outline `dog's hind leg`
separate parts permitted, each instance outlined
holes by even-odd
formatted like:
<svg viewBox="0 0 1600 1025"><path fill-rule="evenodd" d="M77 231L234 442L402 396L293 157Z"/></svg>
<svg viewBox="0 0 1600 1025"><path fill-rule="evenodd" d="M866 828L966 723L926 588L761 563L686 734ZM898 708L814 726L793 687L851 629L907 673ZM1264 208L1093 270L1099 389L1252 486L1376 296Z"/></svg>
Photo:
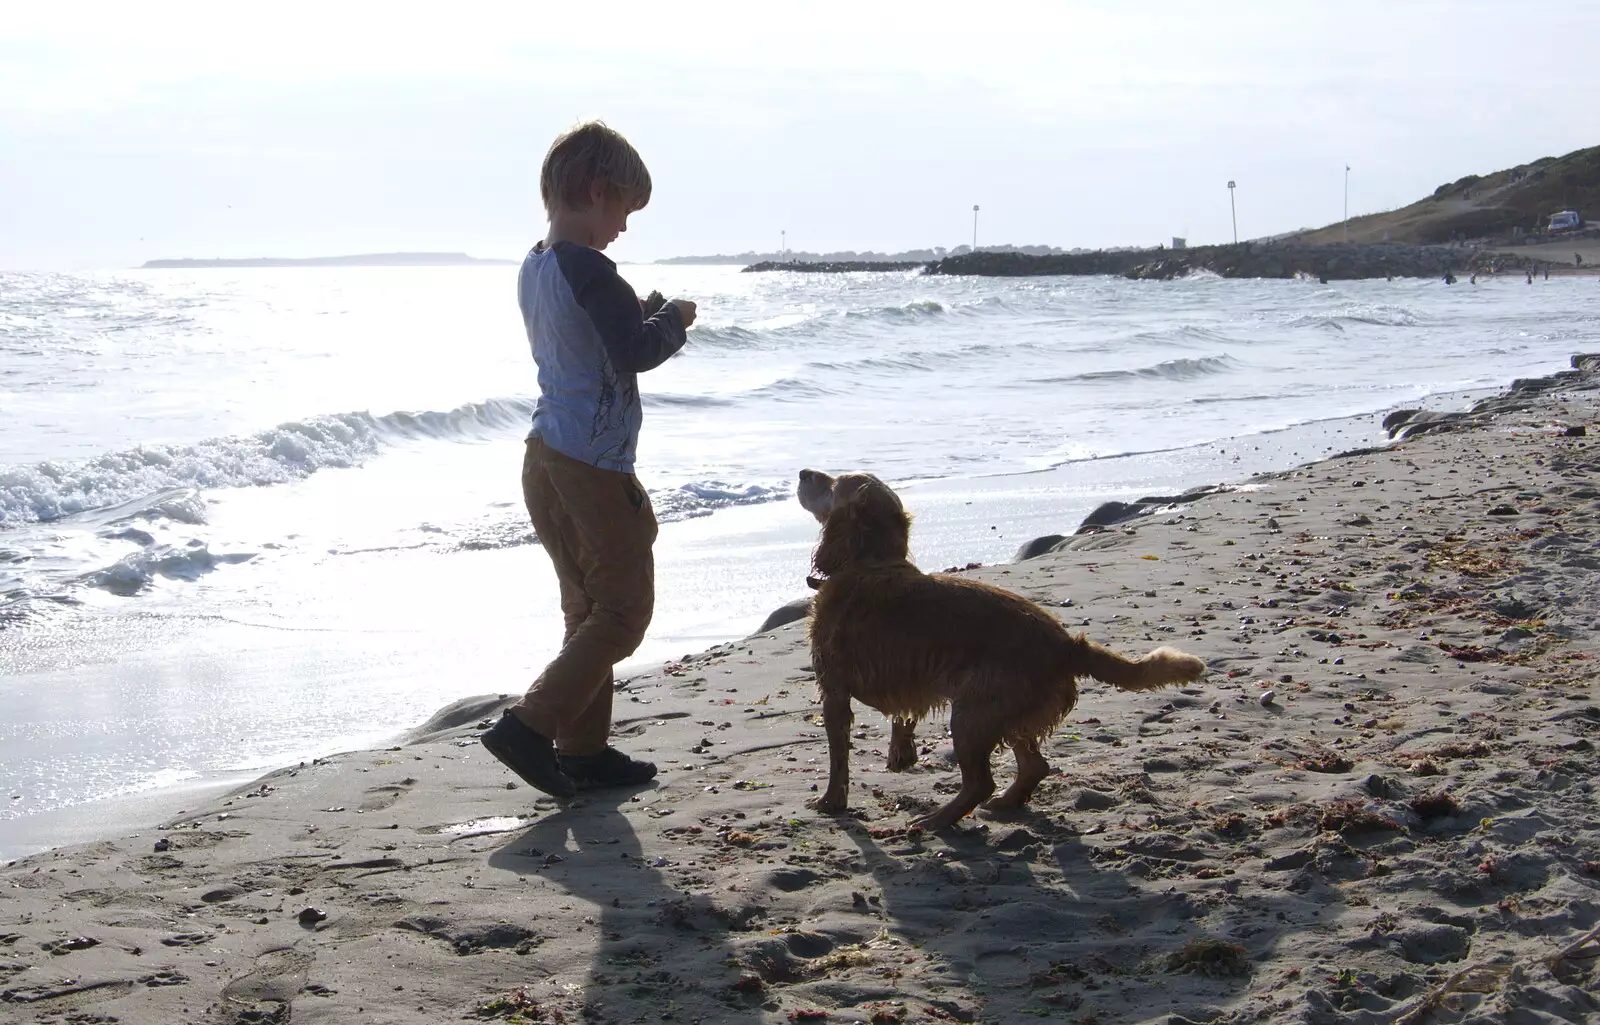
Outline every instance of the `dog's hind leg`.
<svg viewBox="0 0 1600 1025"><path fill-rule="evenodd" d="M1028 803L1038 785L1049 774L1049 766L1040 752L1038 738L1013 739L1009 741L1017 762L1017 776L1011 785L1000 795L985 803L984 808L995 810L1017 809Z"/></svg>
<svg viewBox="0 0 1600 1025"><path fill-rule="evenodd" d="M829 751L829 776L827 788L822 795L808 802L809 807L824 813L836 813L846 809L848 801L850 742L849 731L853 718L849 692L838 693L824 688L823 695L823 716Z"/></svg>
<svg viewBox="0 0 1600 1025"><path fill-rule="evenodd" d="M894 717L891 721L891 738L887 761L887 770L893 772L904 772L914 767L918 760L915 739L916 720Z"/></svg>
<svg viewBox="0 0 1600 1025"><path fill-rule="evenodd" d="M994 792L995 786L990 764L991 757L1000 737L983 711L975 711L959 702L952 706L950 724L956 759L962 774L962 788L949 803L935 812L912 823L930 832L944 829L969 813Z"/></svg>

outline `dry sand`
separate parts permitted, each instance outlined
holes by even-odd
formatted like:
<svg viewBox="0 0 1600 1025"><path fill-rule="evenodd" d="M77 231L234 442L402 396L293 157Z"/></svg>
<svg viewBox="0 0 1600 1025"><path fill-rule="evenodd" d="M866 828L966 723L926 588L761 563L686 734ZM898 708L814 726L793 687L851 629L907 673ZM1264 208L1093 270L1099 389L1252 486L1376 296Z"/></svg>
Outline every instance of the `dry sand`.
<svg viewBox="0 0 1600 1025"><path fill-rule="evenodd" d="M1547 261L1550 265L1548 269L1552 275L1565 276L1600 276L1600 240L1585 238L1565 243L1555 242L1517 247L1496 248L1489 250L1496 254L1508 257ZM1522 269L1508 268L1499 273L1500 278L1519 278L1525 273ZM1575 255L1582 257L1582 265L1576 263Z"/></svg>
<svg viewBox="0 0 1600 1025"><path fill-rule="evenodd" d="M1552 269L1570 273L1579 271L1590 274L1600 273L1600 239L1589 238L1553 241L1537 245L1528 245L1495 250L1509 256L1520 256L1547 261L1555 265ZM1581 255L1583 263L1579 265L1575 262L1574 255Z"/></svg>
<svg viewBox="0 0 1600 1025"><path fill-rule="evenodd" d="M1066 551L972 573L1036 598L1099 640L1132 652L1171 642L1209 659L1212 675L1184 691L1123 695L1091 682L1075 715L1045 747L1055 769L1030 812L1010 820L979 817L942 836L907 835L904 822L958 785L938 723L925 725L923 762L906 775L882 771L887 725L869 709L858 718L852 815L833 819L805 810L827 762L801 623L680 660L621 685L617 743L662 763L658 787L560 808L514 784L473 738L501 699L451 708L406 746L336 756L284 771L145 832L33 856L0 869L0 1021L81 1023L766 1022L1568 1022L1597 1020L1595 928L1600 924L1600 822L1594 790L1600 440L1565 435L1567 426L1596 424L1598 373L1522 390L1480 415L1389 449L1314 464L1068 543Z"/></svg>

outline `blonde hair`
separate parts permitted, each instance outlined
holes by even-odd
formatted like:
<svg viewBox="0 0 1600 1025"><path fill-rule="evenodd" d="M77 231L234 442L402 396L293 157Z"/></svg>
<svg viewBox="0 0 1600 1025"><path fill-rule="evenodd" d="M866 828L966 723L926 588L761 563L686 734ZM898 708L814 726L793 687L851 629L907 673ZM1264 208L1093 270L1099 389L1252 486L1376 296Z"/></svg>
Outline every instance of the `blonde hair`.
<svg viewBox="0 0 1600 1025"><path fill-rule="evenodd" d="M541 197L547 211L553 211L558 203L572 210L586 209L590 205L592 185L598 183L627 201L632 211L642 209L649 201L652 187L650 175L640 155L622 135L599 121L590 121L578 125L557 137L545 157L540 178Z"/></svg>

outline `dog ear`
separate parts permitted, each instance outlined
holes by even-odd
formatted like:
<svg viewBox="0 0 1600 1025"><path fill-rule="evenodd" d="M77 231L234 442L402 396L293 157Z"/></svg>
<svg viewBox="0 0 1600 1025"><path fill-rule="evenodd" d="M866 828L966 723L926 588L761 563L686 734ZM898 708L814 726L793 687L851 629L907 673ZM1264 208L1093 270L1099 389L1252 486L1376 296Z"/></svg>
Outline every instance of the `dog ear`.
<svg viewBox="0 0 1600 1025"><path fill-rule="evenodd" d="M862 500L855 504L855 558L879 561L905 560L908 556L909 518L890 491L886 501L883 493L864 493Z"/></svg>
<svg viewBox="0 0 1600 1025"><path fill-rule="evenodd" d="M813 567L820 576L830 576L860 560L870 524L866 522L861 503L853 495L842 501L836 501L824 522L820 540L813 556Z"/></svg>
<svg viewBox="0 0 1600 1025"><path fill-rule="evenodd" d="M812 565L817 575L823 577L831 576L845 566L850 559L849 544L850 525L847 521L846 506L835 504L824 521L819 542L813 554Z"/></svg>

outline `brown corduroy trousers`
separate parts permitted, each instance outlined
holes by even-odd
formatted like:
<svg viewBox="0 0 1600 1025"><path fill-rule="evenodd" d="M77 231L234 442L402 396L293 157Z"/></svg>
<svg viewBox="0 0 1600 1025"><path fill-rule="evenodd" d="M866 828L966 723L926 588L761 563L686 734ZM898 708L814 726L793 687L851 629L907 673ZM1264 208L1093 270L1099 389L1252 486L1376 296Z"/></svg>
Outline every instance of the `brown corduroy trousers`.
<svg viewBox="0 0 1600 1025"><path fill-rule="evenodd" d="M528 439L522 474L524 499L535 530L557 573L565 629L563 647L511 711L528 727L554 740L563 755L589 755L605 749L611 724L614 664L630 656L640 644L653 614L653 545L658 529L651 502L635 475L602 469L564 455L537 437Z"/></svg>

